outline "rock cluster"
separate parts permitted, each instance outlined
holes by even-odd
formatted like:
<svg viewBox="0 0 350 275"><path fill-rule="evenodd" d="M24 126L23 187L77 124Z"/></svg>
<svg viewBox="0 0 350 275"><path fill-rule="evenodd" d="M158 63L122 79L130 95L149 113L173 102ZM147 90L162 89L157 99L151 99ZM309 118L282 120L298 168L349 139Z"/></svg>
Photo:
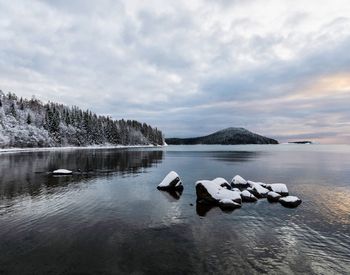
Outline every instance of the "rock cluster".
<svg viewBox="0 0 350 275"><path fill-rule="evenodd" d="M265 198L270 202L280 202L280 204L286 207L293 208L301 204L302 200L295 196L289 196L289 192L285 183L275 183L269 184L247 180L237 174L231 181L231 184L223 178L216 178L212 180L198 180L195 184L197 199L197 203L201 204L218 206L223 209L228 210L232 210L241 207L242 202L256 202L258 199ZM177 172L171 171L158 186L157 189L170 191L175 190L182 190L183 188L182 182Z"/></svg>

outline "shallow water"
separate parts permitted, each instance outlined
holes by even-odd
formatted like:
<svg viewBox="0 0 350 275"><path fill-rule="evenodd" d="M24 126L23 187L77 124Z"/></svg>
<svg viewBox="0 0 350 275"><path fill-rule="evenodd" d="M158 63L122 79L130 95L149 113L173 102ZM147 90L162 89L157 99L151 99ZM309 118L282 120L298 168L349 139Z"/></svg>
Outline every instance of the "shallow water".
<svg viewBox="0 0 350 275"><path fill-rule="evenodd" d="M172 146L162 149L114 149L70 150L42 152L0 153L0 274L207 274L264 274L350 274L350 146L300 145L246 146ZM231 212L222 212L219 208L205 209L196 204L194 181L201 179L212 179L219 176L229 180L236 174L255 181L286 183L291 194L299 196L304 202L297 208L291 209L262 200L256 203L244 203L242 208ZM157 190L156 186L171 169L177 171L183 179L185 189L182 194L171 194ZM48 172L57 168L63 168L83 171L70 176L52 176Z"/></svg>

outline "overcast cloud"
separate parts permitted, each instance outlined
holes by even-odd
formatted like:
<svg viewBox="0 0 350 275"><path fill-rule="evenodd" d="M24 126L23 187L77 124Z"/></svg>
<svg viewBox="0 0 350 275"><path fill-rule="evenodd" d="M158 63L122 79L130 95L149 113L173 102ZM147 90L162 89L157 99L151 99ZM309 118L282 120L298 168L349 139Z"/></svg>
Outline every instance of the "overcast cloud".
<svg viewBox="0 0 350 275"><path fill-rule="evenodd" d="M348 0L286 1L275 0L253 1L206 0L200 1L178 1L52 0L32 1L0 0L0 89L6 92L11 91L26 97L36 96L44 101L56 101L89 109L100 114L109 115L116 119L124 118L141 120L162 129L166 136L197 136L232 126L246 127L250 130L284 141L291 139L310 139L322 142L350 143L350 5Z"/></svg>

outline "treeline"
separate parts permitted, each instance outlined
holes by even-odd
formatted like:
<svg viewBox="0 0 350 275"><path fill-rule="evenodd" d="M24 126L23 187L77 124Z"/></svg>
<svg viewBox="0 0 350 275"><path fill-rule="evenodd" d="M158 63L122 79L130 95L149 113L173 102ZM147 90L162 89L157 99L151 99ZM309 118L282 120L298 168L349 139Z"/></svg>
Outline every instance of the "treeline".
<svg viewBox="0 0 350 275"><path fill-rule="evenodd" d="M107 145L163 145L164 139L161 131L146 124L133 120L114 120L107 116L99 116L88 110L82 110L76 106L70 107L60 104L49 102L45 104L34 97L30 99L19 98L13 93L8 93L5 95L0 89L0 145L2 148L9 147L37 147L70 146Z"/></svg>

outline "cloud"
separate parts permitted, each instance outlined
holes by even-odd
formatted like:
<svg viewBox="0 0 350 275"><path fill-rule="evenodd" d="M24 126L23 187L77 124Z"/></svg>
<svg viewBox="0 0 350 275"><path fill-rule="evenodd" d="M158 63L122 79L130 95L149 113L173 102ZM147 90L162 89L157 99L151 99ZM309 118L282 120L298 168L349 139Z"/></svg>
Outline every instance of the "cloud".
<svg viewBox="0 0 350 275"><path fill-rule="evenodd" d="M159 127L169 136L196 136L231 126L242 126L265 135L284 139L309 136L323 141L344 142L350 130L348 109L349 93L350 58L348 52L350 45L350 8L345 0L325 1L249 1L179 1L175 2L155 0L144 2L134 0L124 1L103 0L98 3L91 1L46 0L26 2L17 0L11 1L0 0L0 89L29 97L33 94L42 99L76 105L118 118L138 119Z"/></svg>

